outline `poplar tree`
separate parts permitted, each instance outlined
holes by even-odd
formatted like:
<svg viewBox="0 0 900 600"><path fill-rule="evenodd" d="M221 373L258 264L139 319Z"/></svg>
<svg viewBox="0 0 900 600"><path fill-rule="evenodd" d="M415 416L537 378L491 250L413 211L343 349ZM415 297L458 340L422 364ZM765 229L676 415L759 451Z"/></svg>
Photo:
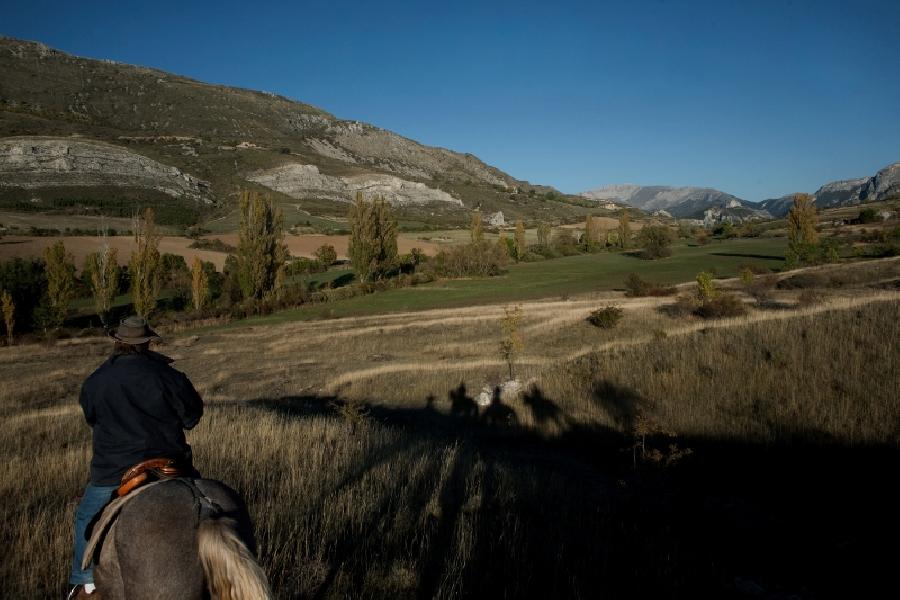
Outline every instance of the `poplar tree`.
<svg viewBox="0 0 900 600"><path fill-rule="evenodd" d="M525 255L527 251L526 240L526 233L524 223L520 218L516 223L515 236L515 241L516 259L521 260Z"/></svg>
<svg viewBox="0 0 900 600"><path fill-rule="evenodd" d="M0 305L2 305L2 310L6 333L7 345L12 347L14 339L14 321L15 307L12 296L7 290L3 290L0 294Z"/></svg>
<svg viewBox="0 0 900 600"><path fill-rule="evenodd" d="M349 211L350 233L348 252L353 267L361 281L365 282L383 279L396 266L398 259L397 236L397 226L391 215L390 206L383 198L377 198L371 202L366 201L359 191L356 198Z"/></svg>
<svg viewBox="0 0 900 600"><path fill-rule="evenodd" d="M104 240L100 251L86 255L84 263L83 276L87 281L93 296L95 309L102 322L106 325L106 319L118 290L119 269L117 259L117 249L110 246L104 235Z"/></svg>
<svg viewBox="0 0 900 600"><path fill-rule="evenodd" d="M542 222L538 224L537 231L538 244L541 246L546 247L550 245L552 227L547 222Z"/></svg>
<svg viewBox="0 0 900 600"><path fill-rule="evenodd" d="M618 229L618 241L620 248L627 249L629 246L631 234L629 214L627 209L623 209L620 215Z"/></svg>
<svg viewBox="0 0 900 600"><path fill-rule="evenodd" d="M149 208L144 211L142 218L135 218L133 225L135 248L131 255L129 266L129 271L131 278L131 293L135 312L146 319L155 309L161 283L161 257L158 249L160 236L155 224L155 215L153 209Z"/></svg>
<svg viewBox="0 0 900 600"><path fill-rule="evenodd" d="M585 219L584 245L587 251L592 251L596 248L598 241L598 231L597 227L598 223L593 219L592 215L588 214Z"/></svg>
<svg viewBox="0 0 900 600"><path fill-rule="evenodd" d="M201 311L208 303L210 291L208 275L204 269L202 260L195 256L193 259L191 269L191 288L193 308L197 311Z"/></svg>
<svg viewBox="0 0 900 600"><path fill-rule="evenodd" d="M817 217L812 195L806 194L795 194L794 203L787 217L788 233L788 248L786 254L786 261L789 266L794 266L801 262L810 262L815 256L819 240L819 235L815 228Z"/></svg>
<svg viewBox="0 0 900 600"><path fill-rule="evenodd" d="M470 231L471 241L474 244L480 244L484 238L484 228L482 215L480 210L475 210L472 216Z"/></svg>
<svg viewBox="0 0 900 600"><path fill-rule="evenodd" d="M239 241L237 251L238 279L244 298L255 301L274 298L280 296L285 274L285 266L288 256L287 248L284 244L283 219L281 212L275 208L270 198L257 192L243 191L239 202L240 218Z"/></svg>
<svg viewBox="0 0 900 600"><path fill-rule="evenodd" d="M499 232L499 234L497 242L497 246L500 251L501 255L505 258L509 258L509 246L506 235L505 231L501 229Z"/></svg>
<svg viewBox="0 0 900 600"><path fill-rule="evenodd" d="M524 348L524 343L519 330L519 327L523 314L521 306L517 305L513 307L508 306L504 308L504 316L501 320L501 341L499 347L499 352L502 359L507 363L510 380L514 379L514 366L517 358L521 353Z"/></svg>
<svg viewBox="0 0 900 600"><path fill-rule="evenodd" d="M68 311L69 305L74 296L75 288L75 271L74 258L71 253L67 252L63 240L59 240L44 250L45 270L47 281L47 291L45 309L46 323L53 327L59 327L63 325Z"/></svg>

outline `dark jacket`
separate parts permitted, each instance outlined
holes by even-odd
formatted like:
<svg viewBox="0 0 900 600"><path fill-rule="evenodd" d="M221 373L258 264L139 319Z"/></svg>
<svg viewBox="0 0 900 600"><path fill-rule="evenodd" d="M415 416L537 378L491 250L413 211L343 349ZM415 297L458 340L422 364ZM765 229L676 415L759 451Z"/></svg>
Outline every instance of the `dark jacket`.
<svg viewBox="0 0 900 600"><path fill-rule="evenodd" d="M185 439L184 430L194 428L203 414L202 400L187 377L170 366L171 359L152 352L131 354L114 354L87 378L82 387L80 401L86 419L93 429L93 456L91 464L91 482L97 485L117 485L126 470L137 463L151 458L162 457L177 459L187 465L191 465L191 450Z"/></svg>

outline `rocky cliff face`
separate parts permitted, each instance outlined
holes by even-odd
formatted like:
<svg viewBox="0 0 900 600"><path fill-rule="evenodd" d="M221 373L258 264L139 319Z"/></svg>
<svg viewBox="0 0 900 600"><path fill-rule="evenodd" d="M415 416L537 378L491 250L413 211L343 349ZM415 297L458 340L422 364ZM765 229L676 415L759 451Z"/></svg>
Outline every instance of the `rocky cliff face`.
<svg viewBox="0 0 900 600"><path fill-rule="evenodd" d="M162 164L149 158L114 145L99 142L65 138L27 137L0 138L0 187L14 187L33 189L62 186L88 187L95 186L115 186L145 188L162 192L176 198L185 198L198 202L210 203L208 183L182 171L176 167Z"/></svg>
<svg viewBox="0 0 900 600"><path fill-rule="evenodd" d="M767 199L758 203L759 208L767 212L774 217L781 217L787 214L794 202L794 194L790 194L777 198Z"/></svg>
<svg viewBox="0 0 900 600"><path fill-rule="evenodd" d="M869 178L866 182L865 186L860 192L860 196L863 201L881 201L896 197L900 197L900 161L882 169L873 177Z"/></svg>
<svg viewBox="0 0 900 600"><path fill-rule="evenodd" d="M814 202L818 208L826 208L856 204L860 203L860 193L866 185L870 178L857 178L859 179L844 180L828 183L819 188L814 195Z"/></svg>
<svg viewBox="0 0 900 600"><path fill-rule="evenodd" d="M448 203L462 207L462 201L441 190L431 188L422 183L404 180L396 176L381 174L360 175L341 177L321 174L315 165L299 164L295 163L272 169L260 171L246 176L248 180L253 181L297 199L313 197L349 202L360 192L368 199L374 197L382 197L395 206L436 202Z"/></svg>

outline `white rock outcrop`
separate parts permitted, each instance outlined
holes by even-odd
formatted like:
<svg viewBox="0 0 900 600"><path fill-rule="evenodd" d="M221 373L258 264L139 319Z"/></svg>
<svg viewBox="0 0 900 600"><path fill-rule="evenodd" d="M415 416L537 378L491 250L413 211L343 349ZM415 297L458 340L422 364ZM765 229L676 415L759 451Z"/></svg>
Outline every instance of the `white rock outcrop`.
<svg viewBox="0 0 900 600"><path fill-rule="evenodd" d="M29 189L64 186L130 186L156 190L177 198L187 197L195 201L212 202L208 196L209 184L178 169L115 145L92 140L28 136L22 137L0 138L0 187L19 187Z"/></svg>
<svg viewBox="0 0 900 600"><path fill-rule="evenodd" d="M439 202L463 206L462 201L441 190L432 188L422 183L405 180L395 176L383 174L370 174L341 177L322 174L315 165L292 163L276 168L255 172L245 178L297 199L315 197L349 202L355 198L357 192L362 192L366 198L383 197L392 205L399 206Z"/></svg>
<svg viewBox="0 0 900 600"><path fill-rule="evenodd" d="M487 220L488 224L493 227L502 227L506 226L506 221L504 215L502 211L498 211L490 215Z"/></svg>

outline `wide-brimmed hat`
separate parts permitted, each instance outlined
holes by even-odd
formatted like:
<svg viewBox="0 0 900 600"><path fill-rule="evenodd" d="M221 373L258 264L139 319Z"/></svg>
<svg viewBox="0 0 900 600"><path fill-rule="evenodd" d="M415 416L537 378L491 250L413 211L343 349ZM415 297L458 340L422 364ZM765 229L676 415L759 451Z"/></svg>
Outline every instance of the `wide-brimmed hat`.
<svg viewBox="0 0 900 600"><path fill-rule="evenodd" d="M160 340L161 338L152 330L147 325L146 321L138 316L134 315L126 318L121 321L119 327L114 331L110 332L110 336L117 341L133 345L143 344L152 340Z"/></svg>

